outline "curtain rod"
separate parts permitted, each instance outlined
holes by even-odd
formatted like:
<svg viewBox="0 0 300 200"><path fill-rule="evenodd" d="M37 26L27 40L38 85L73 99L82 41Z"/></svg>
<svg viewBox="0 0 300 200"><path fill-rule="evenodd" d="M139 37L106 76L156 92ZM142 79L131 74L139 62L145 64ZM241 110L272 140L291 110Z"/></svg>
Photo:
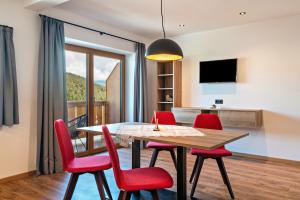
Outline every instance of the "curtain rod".
<svg viewBox="0 0 300 200"><path fill-rule="evenodd" d="M6 25L4 25L0 24L0 26L9 28L13 29L14 28Z"/></svg>
<svg viewBox="0 0 300 200"><path fill-rule="evenodd" d="M90 28L76 24L66 21L65 21L51 17L50 17L43 15L40 14L39 16L42 17L47 17L64 23L67 24L77 27L91 31L99 33L101 35L106 35L120 39L135 43L141 43L130 39L119 36L113 34L98 30Z"/></svg>

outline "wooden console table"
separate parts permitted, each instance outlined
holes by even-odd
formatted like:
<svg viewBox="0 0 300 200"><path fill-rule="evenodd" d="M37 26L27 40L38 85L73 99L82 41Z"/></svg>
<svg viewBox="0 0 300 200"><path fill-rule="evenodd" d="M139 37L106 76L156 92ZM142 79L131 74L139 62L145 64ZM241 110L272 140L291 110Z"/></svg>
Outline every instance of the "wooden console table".
<svg viewBox="0 0 300 200"><path fill-rule="evenodd" d="M201 113L211 113L216 114L219 116L222 123L223 127L238 128L259 128L263 126L262 110L252 109L231 109L227 108L215 109L206 108L178 107L173 107L172 110L175 116L176 120L179 124L188 125L192 125L194 122L196 116Z"/></svg>

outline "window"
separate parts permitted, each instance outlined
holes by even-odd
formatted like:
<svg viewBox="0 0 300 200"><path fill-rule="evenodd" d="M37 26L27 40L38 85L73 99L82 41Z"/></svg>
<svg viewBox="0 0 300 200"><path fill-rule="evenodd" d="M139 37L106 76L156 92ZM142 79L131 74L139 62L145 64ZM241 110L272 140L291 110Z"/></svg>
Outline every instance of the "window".
<svg viewBox="0 0 300 200"><path fill-rule="evenodd" d="M67 44L65 48L66 50L66 84L67 90L68 112L69 127L73 143L77 152L88 154L99 152L104 145L102 136L89 136L85 133L79 133L76 131L76 127L91 125L96 125L110 123L115 123L123 121L124 117L124 100L123 93L125 84L123 84L124 78L124 70L125 56L118 54Z"/></svg>

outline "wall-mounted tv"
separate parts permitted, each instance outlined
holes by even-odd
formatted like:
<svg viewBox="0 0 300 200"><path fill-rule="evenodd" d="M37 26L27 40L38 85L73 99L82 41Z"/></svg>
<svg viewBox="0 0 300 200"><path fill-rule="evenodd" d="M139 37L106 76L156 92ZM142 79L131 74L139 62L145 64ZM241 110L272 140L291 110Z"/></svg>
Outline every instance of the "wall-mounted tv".
<svg viewBox="0 0 300 200"><path fill-rule="evenodd" d="M222 60L204 61L200 62L200 83L217 83L232 82L236 82L237 78L237 59L225 59L227 60Z"/></svg>

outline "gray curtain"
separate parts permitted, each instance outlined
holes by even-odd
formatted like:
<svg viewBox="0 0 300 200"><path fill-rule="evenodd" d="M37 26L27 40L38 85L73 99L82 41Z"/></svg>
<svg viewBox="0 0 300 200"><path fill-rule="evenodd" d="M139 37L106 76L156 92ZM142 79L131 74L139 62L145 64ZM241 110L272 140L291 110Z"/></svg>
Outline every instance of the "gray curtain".
<svg viewBox="0 0 300 200"><path fill-rule="evenodd" d="M136 43L136 66L134 72L134 121L137 122L147 122L147 72L145 56L145 44L140 43Z"/></svg>
<svg viewBox="0 0 300 200"><path fill-rule="evenodd" d="M0 24L0 127L3 125L11 126L19 123L18 102L17 82L16 71L15 53L13 39L13 30L11 27L1 26Z"/></svg>
<svg viewBox="0 0 300 200"><path fill-rule="evenodd" d="M51 18L43 16L41 19L42 24L41 29L39 53L38 74L38 93L37 106L38 116L37 120L38 125L37 158L37 168L38 174L50 174L62 171L62 166L60 153L54 129L54 121L57 119L62 119L66 121L67 117L66 92L65 74L66 68L65 64L64 37L64 24L61 22Z"/></svg>

